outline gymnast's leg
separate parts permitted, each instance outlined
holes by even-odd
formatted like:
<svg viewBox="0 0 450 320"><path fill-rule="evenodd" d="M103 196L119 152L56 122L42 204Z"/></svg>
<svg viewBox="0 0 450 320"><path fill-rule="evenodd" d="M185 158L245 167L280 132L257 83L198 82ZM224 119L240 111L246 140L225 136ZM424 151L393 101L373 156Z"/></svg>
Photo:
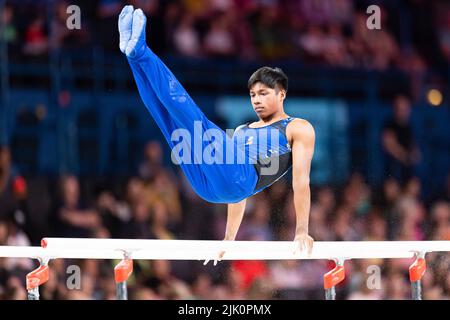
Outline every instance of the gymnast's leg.
<svg viewBox="0 0 450 320"><path fill-rule="evenodd" d="M203 132L213 129L215 133L220 135L223 142L220 148L215 149L218 158L225 159L229 148L233 148L233 154L237 153L233 141L216 125L207 118L191 98L169 69L164 64L146 45L145 38L146 17L140 9L133 10L132 6L126 6L119 17L120 49L126 54L138 87L142 100L160 128L172 149L174 145L171 139L171 135L175 129L185 129L194 135L194 126L200 124ZM254 168L247 164L237 164L235 160L230 164L211 165L203 164L203 152L195 152L194 148L191 148L192 164L181 164L182 168L196 191L203 197L212 202L233 202L249 193L256 182L256 174ZM201 151L210 143L201 139ZM234 184L235 190L230 190L230 183Z"/></svg>

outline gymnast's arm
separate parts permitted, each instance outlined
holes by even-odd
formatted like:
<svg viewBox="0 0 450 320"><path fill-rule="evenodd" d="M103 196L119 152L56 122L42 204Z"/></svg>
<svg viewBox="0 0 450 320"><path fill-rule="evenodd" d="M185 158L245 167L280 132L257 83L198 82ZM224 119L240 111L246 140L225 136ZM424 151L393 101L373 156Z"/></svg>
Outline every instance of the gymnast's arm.
<svg viewBox="0 0 450 320"><path fill-rule="evenodd" d="M236 203L232 203L228 204L227 209L227 221L225 235L224 240L235 240L238 230L242 221L243 216L245 211L246 203L246 199ZM243 134L242 130L247 124L242 124L236 128L233 134L232 138L235 139L238 134Z"/></svg>
<svg viewBox="0 0 450 320"><path fill-rule="evenodd" d="M296 213L296 224L295 237L294 241L298 241L299 249L302 250L307 249L310 254L314 240L308 233L308 228L311 198L310 187L310 171L311 163L314 151L315 137L314 129L310 123L305 120L299 119L295 119L288 127L292 140L292 149L293 165L292 169L293 175L293 179L294 205Z"/></svg>
<svg viewBox="0 0 450 320"><path fill-rule="evenodd" d="M232 203L228 204L227 209L227 219L225 235L224 240L235 240L238 230L242 221L243 216L245 211L246 203L247 198L237 203Z"/></svg>
<svg viewBox="0 0 450 320"><path fill-rule="evenodd" d="M227 211L227 217L226 230L225 234L224 241L234 241L236 237L238 230L242 220L243 215L245 211L246 199L244 199L237 203L232 203L228 204ZM218 261L221 261L224 256L226 252L225 250L220 250L217 255L214 259L214 265L216 265ZM203 265L206 265L211 259L206 259Z"/></svg>

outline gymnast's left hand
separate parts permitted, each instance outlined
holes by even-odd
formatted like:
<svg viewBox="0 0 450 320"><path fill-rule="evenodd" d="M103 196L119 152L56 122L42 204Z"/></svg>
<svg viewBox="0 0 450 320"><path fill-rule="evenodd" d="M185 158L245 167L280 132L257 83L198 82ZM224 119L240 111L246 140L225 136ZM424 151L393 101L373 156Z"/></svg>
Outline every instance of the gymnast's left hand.
<svg viewBox="0 0 450 320"><path fill-rule="evenodd" d="M314 241L314 240L311 236L306 233L298 233L300 234L296 234L295 239L294 237L295 247L294 254L296 254L299 252L307 251L308 255L311 255L313 247Z"/></svg>
<svg viewBox="0 0 450 320"><path fill-rule="evenodd" d="M225 253L225 252L226 251L222 250L220 251L219 251L216 258L214 258L213 263L214 266L216 266L218 262L220 262L222 259ZM207 265L207 263L212 259L206 259L203 264L203 265Z"/></svg>

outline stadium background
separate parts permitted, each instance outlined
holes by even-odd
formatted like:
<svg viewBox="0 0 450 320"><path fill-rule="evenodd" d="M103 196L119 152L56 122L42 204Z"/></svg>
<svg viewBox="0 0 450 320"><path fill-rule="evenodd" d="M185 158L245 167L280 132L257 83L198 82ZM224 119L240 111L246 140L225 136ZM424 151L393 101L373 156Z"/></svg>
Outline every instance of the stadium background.
<svg viewBox="0 0 450 320"><path fill-rule="evenodd" d="M445 1L255 0L191 0L0 1L1 108L0 113L0 244L5 245L37 245L43 236L181 239L223 239L227 206L208 204L193 193L180 170L170 162L170 152L159 130L141 102L126 61L118 49L117 17L125 2L143 9L148 17L147 43L167 64L206 114L224 130L255 119L245 85L251 73L262 65L279 66L288 74L290 82L286 112L309 120L316 129L317 141L311 176L312 198L310 233L317 240L450 240L450 142L449 115L450 7ZM222 262L215 267L195 261L136 261L135 271L129 283L130 299L323 299L322 276L333 266L326 261ZM347 261L347 280L337 288L339 299L409 299L408 267L410 259ZM296 222L289 177L250 199L238 240L292 240ZM41 288L42 299L114 299L113 264L109 261L72 261L53 260L51 280ZM36 266L31 260L0 259L0 298L5 299L25 299L24 276ZM423 281L424 299L450 299L449 255L428 254L429 267ZM77 263L82 271L82 290L67 290L66 266ZM373 3L381 7L381 30L368 30L366 8ZM68 30L66 8L74 3L81 8L81 30ZM381 288L371 290L366 285L368 265L378 265L382 272Z"/></svg>

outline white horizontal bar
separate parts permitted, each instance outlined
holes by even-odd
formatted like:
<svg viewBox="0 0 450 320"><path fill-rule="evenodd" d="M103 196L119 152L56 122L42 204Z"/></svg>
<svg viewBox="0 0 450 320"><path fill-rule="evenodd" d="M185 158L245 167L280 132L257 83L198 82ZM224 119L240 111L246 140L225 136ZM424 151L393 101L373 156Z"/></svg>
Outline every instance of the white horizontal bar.
<svg viewBox="0 0 450 320"><path fill-rule="evenodd" d="M0 257L24 258L39 258L46 254L44 249L40 247L24 246L0 246Z"/></svg>
<svg viewBox="0 0 450 320"><path fill-rule="evenodd" d="M93 250L53 249L46 249L39 247L17 246L0 246L0 257L29 258L38 259L42 258L53 259L59 258L70 259L122 259L124 256L121 251L113 250L105 250L99 251Z"/></svg>
<svg viewBox="0 0 450 320"><path fill-rule="evenodd" d="M76 238L44 238L42 242L48 255L61 258L116 259L122 257L125 251L134 259L192 260L214 259L222 249L226 251L223 260L274 260L297 259L357 259L380 258L411 258L417 252L450 251L450 241L369 241L315 242L312 254L308 255L304 252L294 254L296 243L292 241L217 241L195 240L148 240L126 239L98 239Z"/></svg>

